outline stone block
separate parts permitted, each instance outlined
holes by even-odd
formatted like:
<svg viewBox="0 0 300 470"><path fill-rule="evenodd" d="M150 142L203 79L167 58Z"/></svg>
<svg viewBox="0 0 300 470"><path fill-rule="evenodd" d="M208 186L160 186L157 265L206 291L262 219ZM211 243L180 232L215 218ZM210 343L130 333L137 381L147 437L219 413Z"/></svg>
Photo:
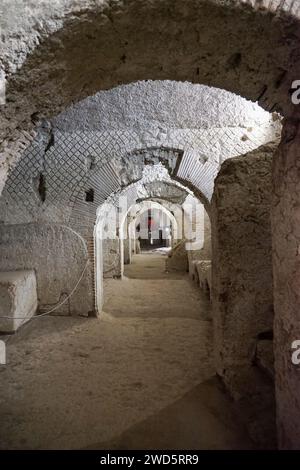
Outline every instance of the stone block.
<svg viewBox="0 0 300 470"><path fill-rule="evenodd" d="M32 270L27 270L25 271L16 271L0 272L0 332L7 333L13 333L22 325L28 321L35 313L37 309L37 290L35 272Z"/></svg>
<svg viewBox="0 0 300 470"><path fill-rule="evenodd" d="M209 260L204 260L200 261L196 261L195 265L198 276L199 285L202 290L206 292L211 292L211 261Z"/></svg>
<svg viewBox="0 0 300 470"><path fill-rule="evenodd" d="M174 247L168 255L168 257L166 261L166 267L167 271L175 271L188 272L188 258L186 248L186 241L182 240Z"/></svg>

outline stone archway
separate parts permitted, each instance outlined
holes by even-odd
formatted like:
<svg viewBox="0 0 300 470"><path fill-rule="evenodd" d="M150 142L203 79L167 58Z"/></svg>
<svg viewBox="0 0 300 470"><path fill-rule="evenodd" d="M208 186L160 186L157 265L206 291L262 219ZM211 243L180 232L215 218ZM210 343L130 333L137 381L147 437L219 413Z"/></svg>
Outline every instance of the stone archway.
<svg viewBox="0 0 300 470"><path fill-rule="evenodd" d="M8 24L4 70L7 81L7 101L1 117L2 163L1 188L5 181L9 164L16 160L20 148L31 140L30 133L40 116L50 116L70 103L101 89L109 88L116 84L142 79L171 79L206 83L234 91L259 103L267 109L280 111L288 119L285 124L283 137L274 165L273 230L278 394L279 400L279 426L282 446L296 447L300 439L299 419L300 401L295 391L300 384L290 363L290 345L293 337L300 334L297 318L300 303L298 281L300 274L298 256L300 237L298 231L299 183L294 174L298 167L299 147L299 110L292 105L289 92L294 79L299 79L299 5L293 0L282 1L278 0L220 1L216 0L170 1L137 2L129 0L96 7L88 1L72 10L72 2L62 2L55 17L52 9L18 15L27 24L18 40L14 36L14 25ZM23 55L14 54L14 50L25 50ZM34 28L33 17L40 20ZM110 52L111 60L107 60L107 48ZM31 30L29 38L25 30Z"/></svg>
<svg viewBox="0 0 300 470"><path fill-rule="evenodd" d="M18 12L19 23L12 22L14 5L7 1L2 13L6 23L6 40L3 50L5 57L2 75L6 76L6 100L1 119L2 159L4 166L1 180L3 185L8 161L16 157L18 146L26 145L31 139L29 133L41 116L51 117L70 104L101 89L107 89L117 85L144 79L169 79L202 83L230 90L259 103L268 110L278 110L287 116L293 113L289 93L292 81L299 78L299 36L298 32L299 8L293 0L282 1L278 0L246 0L227 1L213 0L194 0L187 3L181 0L144 2L134 0L118 1L109 4L84 1L75 3L70 2L56 2L53 9L40 7L28 9L26 4L18 5L25 10ZM21 27L23 32L15 38L13 33ZM25 51L20 54L14 51Z"/></svg>
<svg viewBox="0 0 300 470"><path fill-rule="evenodd" d="M111 252L113 256L109 256L109 268L113 268L108 277L122 277L123 271L123 262L122 258L123 248L123 227L127 216L131 209L137 204L141 203L148 204L149 200L153 200L152 204L157 205L169 214L167 215L174 221L174 225L177 225L175 216L159 202L154 200L157 198L162 198L165 192L165 199L177 206L183 204L190 191L179 183L170 179L160 181L160 186L153 186L142 179L115 193L102 204L97 210L93 225L94 235L94 250L92 260L92 267L94 275L96 312L100 313L103 303L103 287L102 283L105 272L108 268L104 266L105 252ZM156 174L155 165L153 170Z"/></svg>
<svg viewBox="0 0 300 470"><path fill-rule="evenodd" d="M154 201L150 199L146 200L141 200L136 204L130 207L127 213L123 219L121 223L120 232L120 243L121 265L121 275L123 275L124 263L124 241L128 237L133 226L129 226L128 234L125 229L126 217L133 217L136 218L130 222L135 224L135 219L143 215L146 211L150 210L155 209L166 215L172 224L172 233L171 235L173 240L178 238L179 234L179 229L177 220L173 213L160 202Z"/></svg>

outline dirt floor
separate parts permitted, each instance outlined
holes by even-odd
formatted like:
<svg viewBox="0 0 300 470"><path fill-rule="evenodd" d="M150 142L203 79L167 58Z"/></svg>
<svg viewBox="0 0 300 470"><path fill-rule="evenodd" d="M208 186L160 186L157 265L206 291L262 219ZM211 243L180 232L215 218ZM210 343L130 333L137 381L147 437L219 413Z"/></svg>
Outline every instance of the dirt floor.
<svg viewBox="0 0 300 470"><path fill-rule="evenodd" d="M148 253L135 256L132 265L125 267L125 280L110 280L105 282L106 301L101 319L87 319L75 317L45 317L33 320L9 340L7 354L8 364L0 367L0 449L49 449L104 448L127 449L141 448L150 449L231 449L252 448L243 426L238 422L230 400L215 377L212 359L212 333L209 302L189 280L187 275L165 273L165 255Z"/></svg>

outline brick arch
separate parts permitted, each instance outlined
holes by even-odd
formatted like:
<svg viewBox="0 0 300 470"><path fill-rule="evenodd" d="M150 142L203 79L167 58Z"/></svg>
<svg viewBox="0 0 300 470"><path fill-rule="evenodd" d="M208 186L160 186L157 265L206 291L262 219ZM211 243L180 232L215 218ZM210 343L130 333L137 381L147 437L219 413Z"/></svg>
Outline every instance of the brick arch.
<svg viewBox="0 0 300 470"><path fill-rule="evenodd" d="M110 214L110 210L113 209L119 214L119 200L126 197L126 207L123 208L123 216L120 222L120 226L123 224L127 214L136 203L142 200L146 200L147 193L139 198L139 186L143 187L142 179L118 191L99 206L93 219L93 223L87 232L86 237L90 242L90 246L93 246L90 259L94 278L95 293L95 310L99 315L103 302L103 287L102 283L103 275L103 230L106 225L115 229L120 233L121 228L118 224L109 222ZM182 204L189 193L181 184L176 181L160 181L162 187L170 186L179 189L182 193ZM120 276L122 271L121 266L121 262L117 254L118 260L118 264L120 267ZM165 196L167 201L172 202L172 197ZM149 196L153 199L156 197L153 191ZM156 195L161 198L161 191Z"/></svg>
<svg viewBox="0 0 300 470"><path fill-rule="evenodd" d="M11 214L15 213L18 223L34 219L37 217L57 222L51 206L64 205L65 223L69 223L77 229L77 220L93 223L97 207L112 193L124 188L141 178L145 166L149 166L160 163L168 170L171 178L180 182L191 189L206 207L209 213L209 201L213 191L214 179L218 172L221 161L250 151L274 138L274 128L267 123L266 127L258 126L245 133L245 127L224 127L197 129L184 129L172 128L167 132L153 133L153 129L140 131L135 128L87 132L79 131L69 133L57 130L52 133L54 144L50 146L49 135L41 128L37 137L24 153L18 163L10 170L4 190L0 199L0 210L4 215L4 222L15 223ZM42 172L47 184L46 200L40 208L35 181L40 177ZM83 195L94 189L94 203L86 204ZM77 215L84 209L83 219Z"/></svg>
<svg viewBox="0 0 300 470"><path fill-rule="evenodd" d="M2 175L2 186L4 181L8 163L14 160L18 152L19 145L26 145L32 137L29 133L41 116L52 116L70 104L103 89L108 89L117 85L145 79L168 79L202 83L232 91L253 101L258 101L266 110L278 110L287 117L293 110L290 100L289 91L293 80L299 78L299 24L300 6L293 0L190 0L155 0L151 2L132 0L118 1L102 4L82 0L73 4L55 2L55 8L30 10L24 5L19 26L22 31L16 39L15 26L7 22L8 31L4 31L4 70L7 82L7 104L3 108L0 131L2 157L5 163ZM8 19L10 10L8 5L7 11Z"/></svg>
<svg viewBox="0 0 300 470"><path fill-rule="evenodd" d="M133 225L138 217L144 214L147 210L152 209L156 209L160 211L166 215L172 224L172 240L177 240L179 235L179 224L177 219L168 207L166 207L163 200L158 201L151 199L143 199L139 201L129 209L127 216L132 216L132 211L133 211L135 218L129 225L129 230ZM121 257L123 257L124 243L123 237L121 235L121 244L120 249ZM121 232L124 236L124 227L125 221L124 219L121 229ZM124 261L122 258L121 263L123 269Z"/></svg>

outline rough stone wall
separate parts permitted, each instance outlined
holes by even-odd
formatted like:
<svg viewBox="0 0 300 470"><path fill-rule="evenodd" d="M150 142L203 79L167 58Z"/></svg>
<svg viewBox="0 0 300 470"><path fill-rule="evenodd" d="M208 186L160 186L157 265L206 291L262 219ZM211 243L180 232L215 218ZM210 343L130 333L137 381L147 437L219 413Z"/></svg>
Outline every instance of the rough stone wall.
<svg viewBox="0 0 300 470"><path fill-rule="evenodd" d="M35 272L33 270L0 272L0 333L14 333L20 327L32 318L36 314L37 306L37 293Z"/></svg>
<svg viewBox="0 0 300 470"><path fill-rule="evenodd" d="M295 109L294 120L286 121L283 132L282 140L274 162L272 218L273 246L274 274L274 293L275 315L274 334L277 411L277 420L279 444L282 449L300 449L300 380L299 365L292 364L292 343L300 339L300 264L299 260L300 246L300 190L299 185L300 163L300 119L299 110Z"/></svg>
<svg viewBox="0 0 300 470"><path fill-rule="evenodd" d="M242 127L246 130L251 128L272 126L272 116L254 103L227 91L201 85L167 80L163 81L158 81L147 80L120 86L107 91L102 91L71 106L51 120L54 129L63 132L81 132L105 130L136 129L142 134L149 131L173 129L197 129Z"/></svg>
<svg viewBox="0 0 300 470"><path fill-rule="evenodd" d="M103 278L117 278L121 277L121 271L122 273L121 264L120 242L119 238L115 239L106 239L102 241L103 245Z"/></svg>
<svg viewBox="0 0 300 470"><path fill-rule="evenodd" d="M217 371L223 378L229 388L234 389L236 383L252 363L259 335L273 329L272 253L271 248L271 223L270 218L272 186L271 181L272 158L278 144L269 144L243 157L234 158L224 163L216 180L211 209L212 233L212 266L214 335Z"/></svg>
<svg viewBox="0 0 300 470"><path fill-rule="evenodd" d="M22 224L20 225L0 226L0 271L35 270L37 282L38 308L40 312L45 312L50 310L66 299L70 294L83 274L82 278L74 294L60 307L54 313L81 315L87 315L94 310L93 281L89 267L84 271L88 259L88 255L85 246L79 237L72 231L65 227L42 224Z"/></svg>
<svg viewBox="0 0 300 470"><path fill-rule="evenodd" d="M186 248L186 240L180 240L174 247L168 255L167 259L166 260L166 269L168 272L173 271L177 272L182 272L186 273L188 270L188 258Z"/></svg>

